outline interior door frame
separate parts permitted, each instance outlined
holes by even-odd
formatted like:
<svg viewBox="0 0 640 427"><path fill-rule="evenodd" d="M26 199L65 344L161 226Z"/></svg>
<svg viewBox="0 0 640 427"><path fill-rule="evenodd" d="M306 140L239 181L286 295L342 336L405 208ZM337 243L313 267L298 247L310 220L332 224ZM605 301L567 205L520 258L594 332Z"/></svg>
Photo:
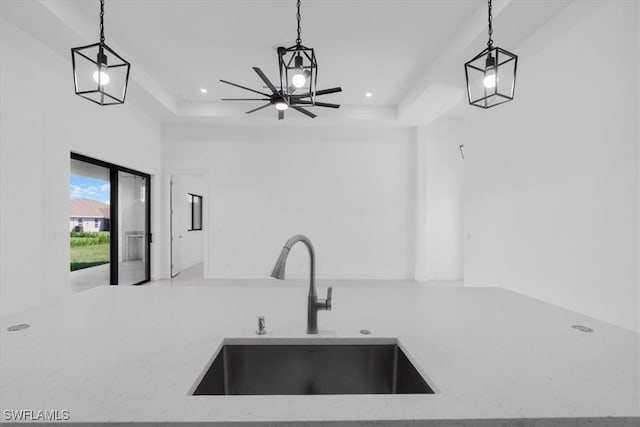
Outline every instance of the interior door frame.
<svg viewBox="0 0 640 427"><path fill-rule="evenodd" d="M174 274L174 261L175 263L174 255L175 245L173 233L174 229L174 192L173 188L174 184L173 179L173 175L170 174L169 191L170 212L169 219L169 229L170 249L169 253L170 261L170 278L176 278L180 273L180 271Z"/></svg>
<svg viewBox="0 0 640 427"><path fill-rule="evenodd" d="M119 206L118 199L119 179L118 172L124 172L142 177L146 180L145 201L145 251L146 255L145 270L145 279L139 282L130 284L131 285L140 285L150 281L151 261L151 245L152 241L151 224L151 175L114 164L76 153L70 152L70 158L103 167L109 169L110 175L110 285L115 286L119 285L118 281L119 277L119 255L118 251L119 247L119 227L118 214Z"/></svg>
<svg viewBox="0 0 640 427"><path fill-rule="evenodd" d="M211 202L209 187L209 171L202 169L168 169L163 177L163 188L166 189L168 196L165 200L168 202L165 206L167 214L165 225L169 231L168 235L163 242L167 246L163 246L167 249L166 258L169 262L165 265L164 274L170 278L174 278L179 275L173 273L173 253L174 247L172 238L175 225L173 215L174 202L173 185L174 178L182 175L197 176L203 180L203 188L202 195L203 199L202 210L202 222L208 221L209 205ZM207 276L209 269L209 236L207 231L203 235L203 246L202 250L203 264L203 277Z"/></svg>

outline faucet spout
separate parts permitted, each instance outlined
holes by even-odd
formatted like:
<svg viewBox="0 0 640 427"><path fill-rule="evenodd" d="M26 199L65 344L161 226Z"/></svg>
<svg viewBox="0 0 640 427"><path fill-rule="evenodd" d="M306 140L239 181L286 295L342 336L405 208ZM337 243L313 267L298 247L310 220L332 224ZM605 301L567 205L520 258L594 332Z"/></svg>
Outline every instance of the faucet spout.
<svg viewBox="0 0 640 427"><path fill-rule="evenodd" d="M271 277L281 280L284 280L285 276L285 271L286 263L288 255L290 249L285 247L284 247L281 252L271 273Z"/></svg>
<svg viewBox="0 0 640 427"><path fill-rule="evenodd" d="M307 334L318 334L317 314L318 310L331 310L332 298L331 286L328 290L327 295L327 299L318 299L315 283L315 253L314 248L310 240L306 236L298 234L291 237L285 244L281 252L271 273L271 277L281 280L285 278L286 261L291 249L296 243L301 242L307 247L310 259L310 278L308 298L308 310Z"/></svg>

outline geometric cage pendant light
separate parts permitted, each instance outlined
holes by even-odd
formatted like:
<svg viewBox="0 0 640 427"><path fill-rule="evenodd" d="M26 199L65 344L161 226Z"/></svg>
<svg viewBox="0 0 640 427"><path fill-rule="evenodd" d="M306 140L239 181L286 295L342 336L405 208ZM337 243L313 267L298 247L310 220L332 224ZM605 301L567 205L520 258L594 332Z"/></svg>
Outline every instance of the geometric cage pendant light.
<svg viewBox="0 0 640 427"><path fill-rule="evenodd" d="M501 48L493 46L492 36L493 32L492 23L492 0L488 0L488 30L489 40L485 49L465 64L465 71L469 104L486 109L509 101L513 100L516 78L518 56Z"/></svg>
<svg viewBox="0 0 640 427"><path fill-rule="evenodd" d="M288 48L280 47L277 48L280 77L280 87L283 95L286 97L293 95L307 95L311 103L315 104L318 65L314 50L313 48L309 48L302 45L301 34L301 16L300 11L301 1L297 0L297 35L296 44Z"/></svg>
<svg viewBox="0 0 640 427"><path fill-rule="evenodd" d="M102 106L123 104L126 96L130 68L130 64L105 44L104 29L104 0L100 0L100 42L71 49L75 91L76 94Z"/></svg>

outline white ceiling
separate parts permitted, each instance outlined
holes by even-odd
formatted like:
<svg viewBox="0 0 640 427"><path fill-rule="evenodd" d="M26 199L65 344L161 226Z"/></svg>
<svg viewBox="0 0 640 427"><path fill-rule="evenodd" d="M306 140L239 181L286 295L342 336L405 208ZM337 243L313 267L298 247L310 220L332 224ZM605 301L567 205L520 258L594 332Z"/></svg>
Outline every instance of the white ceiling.
<svg viewBox="0 0 640 427"><path fill-rule="evenodd" d="M302 0L302 44L315 48L319 66L318 88L341 86L344 92L321 97L322 101L339 103L343 107L338 111L316 107L317 120L329 123L374 121L399 125L419 124L460 104L464 91L463 63L483 48L486 41L486 0ZM131 90L127 102L139 103L165 120L200 119L225 119L246 122L276 121L272 107L248 116L243 112L258 106L262 102L222 103L220 97L252 97L251 93L220 83L220 78L259 90L264 86L251 67L259 66L273 82L277 81L276 47L294 45L296 36L296 0L105 0L105 32L107 44L132 63L132 84L144 90ZM53 48L67 55L69 47L97 41L99 2L86 0L2 0L2 15ZM494 38L498 45L511 50L549 18L567 5L570 0L495 0L494 5ZM310 120L296 112L288 113L287 119ZM143 91L146 99L134 99ZM369 99L364 94L369 91L374 94ZM204 86L208 94L199 93ZM157 104L149 108L150 99Z"/></svg>

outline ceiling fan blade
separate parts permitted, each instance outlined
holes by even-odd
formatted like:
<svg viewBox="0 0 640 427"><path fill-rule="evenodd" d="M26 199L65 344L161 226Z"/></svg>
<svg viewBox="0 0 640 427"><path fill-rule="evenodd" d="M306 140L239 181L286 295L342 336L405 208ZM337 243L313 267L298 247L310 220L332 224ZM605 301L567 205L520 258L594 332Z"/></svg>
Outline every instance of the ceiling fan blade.
<svg viewBox="0 0 640 427"><path fill-rule="evenodd" d="M340 87L336 87L332 88L316 91L316 96L321 95L329 94L334 93L342 92L342 88Z"/></svg>
<svg viewBox="0 0 640 427"><path fill-rule="evenodd" d="M271 90L274 94L279 94L279 92L266 76L262 71L261 69L257 67L253 67L254 70L264 82Z"/></svg>
<svg viewBox="0 0 640 427"><path fill-rule="evenodd" d="M224 80L220 80L221 82L240 88L256 93L260 94L267 97L270 97L270 95L256 90L251 89L247 87Z"/></svg>
<svg viewBox="0 0 640 427"><path fill-rule="evenodd" d="M321 90L316 91L316 96L334 93L341 92L342 92L342 88L340 87L337 87L333 88ZM292 97L299 98L305 98L310 96L308 92L304 94L296 95L292 95Z"/></svg>
<svg viewBox="0 0 640 427"><path fill-rule="evenodd" d="M284 118L284 111L282 110L278 110L278 120L283 120Z"/></svg>
<svg viewBox="0 0 640 427"><path fill-rule="evenodd" d="M340 107L340 105L339 104L327 103L321 102L317 102L313 105L321 107L336 108L336 109Z"/></svg>
<svg viewBox="0 0 640 427"><path fill-rule="evenodd" d="M268 103L261 106L246 112L246 114L249 114L262 109L267 107L271 105L271 103Z"/></svg>
<svg viewBox="0 0 640 427"><path fill-rule="evenodd" d="M315 118L316 116L315 114L303 108L295 106L296 105L291 105L291 108L304 114L312 118Z"/></svg>
<svg viewBox="0 0 640 427"><path fill-rule="evenodd" d="M243 98L244 99L227 98L223 98L220 100L225 101L270 101L270 99L268 98L253 99L249 99Z"/></svg>

